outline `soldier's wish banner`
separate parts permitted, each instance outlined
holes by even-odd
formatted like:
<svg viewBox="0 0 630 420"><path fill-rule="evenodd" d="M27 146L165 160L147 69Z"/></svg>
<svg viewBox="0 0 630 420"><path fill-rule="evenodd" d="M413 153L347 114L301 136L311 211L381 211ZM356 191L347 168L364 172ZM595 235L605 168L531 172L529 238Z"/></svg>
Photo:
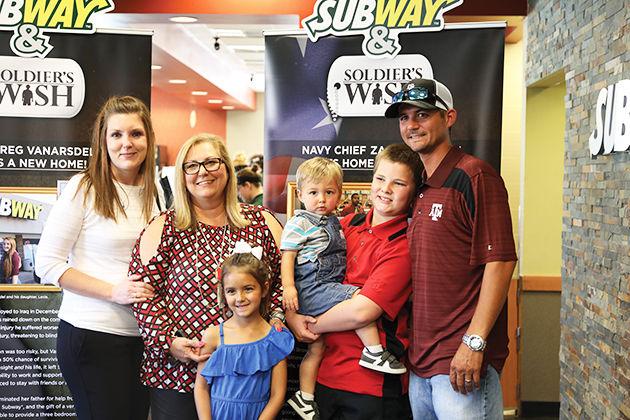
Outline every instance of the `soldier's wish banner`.
<svg viewBox="0 0 630 420"><path fill-rule="evenodd" d="M498 170L500 169L504 42L505 24L500 23L448 25L440 32L399 33L401 51L395 58L375 59L362 54L362 36L320 38L313 44L303 32L266 34L265 173L265 204L275 212L286 213L287 182L294 180L295 171L301 162L315 156L322 156L337 160L343 168L345 182L369 182L377 153L388 144L401 142L397 120L384 118L384 111L391 102L392 95L402 89L402 84L414 78L435 78L446 84L451 91L459 118L452 130L452 141L466 151L487 161Z"/></svg>
<svg viewBox="0 0 630 420"><path fill-rule="evenodd" d="M77 172L86 168L90 153L90 132L96 113L103 102L111 95L133 95L150 104L151 62L151 36L146 33L114 33L98 32L90 35L66 33L51 33L48 38L55 46L45 58L32 58L15 56L10 48L11 33L0 31L0 188L56 188L58 180L68 179Z"/></svg>

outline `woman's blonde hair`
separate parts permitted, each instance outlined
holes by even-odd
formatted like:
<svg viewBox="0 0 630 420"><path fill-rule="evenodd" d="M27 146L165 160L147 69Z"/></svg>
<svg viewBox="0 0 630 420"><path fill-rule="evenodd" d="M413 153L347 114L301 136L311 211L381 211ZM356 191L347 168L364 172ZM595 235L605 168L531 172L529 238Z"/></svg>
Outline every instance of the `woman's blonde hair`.
<svg viewBox="0 0 630 420"><path fill-rule="evenodd" d="M102 106L97 115L92 131L91 145L92 155L87 168L83 173L83 177L79 185L79 191L84 186L86 201L90 190L94 189L94 209L96 213L106 218L115 220L118 212L126 216L125 210L116 188L107 147L107 126L109 118L115 114L135 114L140 118L143 124L147 142L146 156L139 169L139 174L142 178L144 189L142 211L147 222L151 217L157 194L155 182L155 136L148 107L139 99L131 96L112 96Z"/></svg>
<svg viewBox="0 0 630 420"><path fill-rule="evenodd" d="M328 180L333 180L337 185L340 191L342 190L343 180L343 172L340 165L336 162L330 159L322 157L317 157L304 161L298 168L296 172L296 179L297 189L301 190L304 183L307 182L317 183Z"/></svg>
<svg viewBox="0 0 630 420"><path fill-rule="evenodd" d="M6 254L4 260L2 270L5 278L11 277L11 272L12 274L13 268L12 255L17 251L16 249L17 247L15 239L11 237L4 237L2 242L8 241L10 245L10 249Z"/></svg>
<svg viewBox="0 0 630 420"><path fill-rule="evenodd" d="M175 219L174 223L177 228L183 230L191 228L196 229L197 220L192 205L190 194L187 190L186 185L185 173L183 171L183 164L191 148L201 143L209 143L218 153L220 158L225 166L226 173L228 178L224 192L224 204L229 225L234 227L241 228L249 225L249 221L241 214L241 208L237 198L237 192L236 179L231 160L226 147L222 138L216 135L205 133L201 133L189 138L181 147L176 157L175 170L175 184L174 201L173 205L175 212Z"/></svg>

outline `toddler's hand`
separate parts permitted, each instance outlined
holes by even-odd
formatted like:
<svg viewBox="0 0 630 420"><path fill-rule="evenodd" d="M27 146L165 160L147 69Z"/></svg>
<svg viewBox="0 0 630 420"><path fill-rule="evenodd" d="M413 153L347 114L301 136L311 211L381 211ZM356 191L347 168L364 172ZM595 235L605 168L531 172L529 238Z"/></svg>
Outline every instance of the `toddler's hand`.
<svg viewBox="0 0 630 420"><path fill-rule="evenodd" d="M298 294L296 288L293 286L288 286L283 288L283 306L285 310L296 311L299 309L298 298Z"/></svg>

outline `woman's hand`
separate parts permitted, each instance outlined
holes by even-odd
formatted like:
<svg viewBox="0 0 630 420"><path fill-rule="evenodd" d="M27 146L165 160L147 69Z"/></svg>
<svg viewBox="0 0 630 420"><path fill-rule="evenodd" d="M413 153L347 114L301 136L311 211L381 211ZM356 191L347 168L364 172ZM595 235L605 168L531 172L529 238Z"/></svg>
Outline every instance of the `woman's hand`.
<svg viewBox="0 0 630 420"><path fill-rule="evenodd" d="M120 304L125 305L143 302L154 297L154 288L150 284L139 281L143 276L136 274L128 277L119 283L112 286L111 297L110 301Z"/></svg>
<svg viewBox="0 0 630 420"><path fill-rule="evenodd" d="M196 339L189 339L181 337L176 337L172 342L169 351L172 356L179 361L185 363L192 361L199 363L205 361L210 357L211 353L201 354L201 349L205 343Z"/></svg>
<svg viewBox="0 0 630 420"><path fill-rule="evenodd" d="M291 330L297 339L301 342L310 343L314 341L319 338L319 334L315 334L308 329L309 325L318 322L315 318L298 314L292 311L287 311L285 314L287 322Z"/></svg>

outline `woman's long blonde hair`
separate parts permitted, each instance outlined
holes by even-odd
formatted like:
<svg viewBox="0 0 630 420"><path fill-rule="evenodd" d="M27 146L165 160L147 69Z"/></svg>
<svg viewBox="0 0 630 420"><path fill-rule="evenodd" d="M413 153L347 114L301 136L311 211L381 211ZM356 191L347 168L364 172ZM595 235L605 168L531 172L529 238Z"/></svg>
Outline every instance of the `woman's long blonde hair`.
<svg viewBox="0 0 630 420"><path fill-rule="evenodd" d="M14 238L10 237L4 237L2 242L8 241L10 245L10 249L5 255L2 269L5 278L10 278L13 270L13 265L12 258L13 254L17 252L16 248L17 248L16 242Z"/></svg>
<svg viewBox="0 0 630 420"><path fill-rule="evenodd" d="M192 204L190 194L187 190L186 185L185 173L183 171L183 164L191 148L200 143L208 143L217 151L225 166L228 178L224 192L224 204L229 225L240 228L247 226L249 222L241 213L241 208L237 198L237 191L236 178L231 160L226 147L222 138L216 135L205 133L201 133L189 138L181 147L176 158L175 169L175 184L174 201L173 205L175 212L175 219L174 223L176 228L183 230L191 228L196 229L197 219Z"/></svg>
<svg viewBox="0 0 630 420"><path fill-rule="evenodd" d="M115 96L109 98L102 106L97 116L92 130L91 147L93 155L90 159L88 167L83 173L83 177L79 185L79 191L82 186L85 190L85 200L90 190L94 189L94 209L96 213L106 218L115 220L118 213L126 216L125 210L116 188L110 160L108 153L106 136L108 119L115 114L135 114L139 116L143 124L147 141L147 150L145 160L140 166L139 173L143 181L144 192L142 209L146 222L150 219L157 194L155 182L155 136L148 108L141 100L131 96Z"/></svg>

